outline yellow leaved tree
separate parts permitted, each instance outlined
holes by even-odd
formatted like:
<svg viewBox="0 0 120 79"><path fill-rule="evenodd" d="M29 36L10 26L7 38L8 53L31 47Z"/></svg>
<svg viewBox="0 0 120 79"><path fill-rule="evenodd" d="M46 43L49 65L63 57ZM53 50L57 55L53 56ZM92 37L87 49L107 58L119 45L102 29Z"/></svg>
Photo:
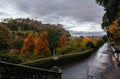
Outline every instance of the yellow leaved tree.
<svg viewBox="0 0 120 79"><path fill-rule="evenodd" d="M119 41L120 39L120 19L116 19L113 24L112 24L108 27L108 31L110 34L110 39L113 40Z"/></svg>

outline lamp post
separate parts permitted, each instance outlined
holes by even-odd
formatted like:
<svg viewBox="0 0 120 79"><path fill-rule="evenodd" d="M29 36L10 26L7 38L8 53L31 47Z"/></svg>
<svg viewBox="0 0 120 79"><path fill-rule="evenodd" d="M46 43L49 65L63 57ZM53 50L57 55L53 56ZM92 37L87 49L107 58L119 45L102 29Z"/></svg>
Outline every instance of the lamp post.
<svg viewBox="0 0 120 79"><path fill-rule="evenodd" d="M58 59L60 58L57 57L53 57L54 63L54 65L51 70L57 72L62 73L62 70L59 68L57 62L58 64Z"/></svg>
<svg viewBox="0 0 120 79"><path fill-rule="evenodd" d="M55 63L54 66L57 66L57 62L59 58L57 57L53 57L54 63Z"/></svg>

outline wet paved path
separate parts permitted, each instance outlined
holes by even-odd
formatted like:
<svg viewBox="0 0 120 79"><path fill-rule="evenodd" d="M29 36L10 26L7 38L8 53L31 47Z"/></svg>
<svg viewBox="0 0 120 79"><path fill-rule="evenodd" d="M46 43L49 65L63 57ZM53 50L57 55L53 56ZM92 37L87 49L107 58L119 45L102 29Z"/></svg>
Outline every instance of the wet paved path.
<svg viewBox="0 0 120 79"><path fill-rule="evenodd" d="M73 64L64 68L63 69L62 79L104 79L103 76L104 73L108 71L113 67L113 63L111 57L111 53L109 49L108 51L108 45L106 42L101 48L90 57L87 59L75 64Z"/></svg>

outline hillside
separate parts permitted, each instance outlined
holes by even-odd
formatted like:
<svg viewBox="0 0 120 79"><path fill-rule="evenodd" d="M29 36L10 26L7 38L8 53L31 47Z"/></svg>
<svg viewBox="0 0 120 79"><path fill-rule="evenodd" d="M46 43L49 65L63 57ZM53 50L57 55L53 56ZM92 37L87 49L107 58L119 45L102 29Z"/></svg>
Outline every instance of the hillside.
<svg viewBox="0 0 120 79"><path fill-rule="evenodd" d="M24 40L29 34L33 34L35 38L38 38L42 32L46 31L48 33L48 37L47 39L49 43L50 50L53 51L54 48L58 46L58 42L60 37L63 35L67 36L65 37L69 37L71 36L69 32L64 29L62 25L58 24L56 25L48 24L44 24L40 21L35 20L27 18L27 19L22 18L18 18L16 19L4 19L0 24L1 24L0 26L3 27L7 28L9 32L11 39L11 43L10 48L15 49L19 49L19 51L20 51L23 45L24 41Z"/></svg>

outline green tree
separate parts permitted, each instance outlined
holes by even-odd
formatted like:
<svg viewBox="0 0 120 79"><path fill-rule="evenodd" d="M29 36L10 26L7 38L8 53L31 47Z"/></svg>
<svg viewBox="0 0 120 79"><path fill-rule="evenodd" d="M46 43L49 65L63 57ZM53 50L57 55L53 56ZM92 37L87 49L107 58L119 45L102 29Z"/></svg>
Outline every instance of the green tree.
<svg viewBox="0 0 120 79"><path fill-rule="evenodd" d="M13 40L11 44L11 47L19 50L20 51L24 43L24 39L22 38L17 38Z"/></svg>
<svg viewBox="0 0 120 79"><path fill-rule="evenodd" d="M57 26L53 25L45 25L44 29L42 29L48 33L48 36L49 46L52 56L55 52L56 54L56 49L59 43L59 38L64 34L68 36L70 36L69 32L68 32L62 27Z"/></svg>
<svg viewBox="0 0 120 79"><path fill-rule="evenodd" d="M90 41L88 41L85 46L89 48L94 48L94 44Z"/></svg>
<svg viewBox="0 0 120 79"><path fill-rule="evenodd" d="M103 17L102 27L104 28L109 26L110 25L115 21L118 16L119 7L120 3L119 5L120 1L120 0L96 0L97 3L105 8L105 12L106 11Z"/></svg>
<svg viewBox="0 0 120 79"><path fill-rule="evenodd" d="M106 42L108 41L107 35L105 35L101 38L105 41L103 42Z"/></svg>
<svg viewBox="0 0 120 79"><path fill-rule="evenodd" d="M107 36L110 40L111 39L115 41L118 41L120 39L119 35L120 36L119 30L120 24L120 0L96 0L97 3L105 8L104 11L105 9L105 13L103 17L102 28L107 32Z"/></svg>
<svg viewBox="0 0 120 79"><path fill-rule="evenodd" d="M5 25L1 24L0 25L0 51L4 50L8 50L9 48L9 47L11 40L10 33L8 29Z"/></svg>

